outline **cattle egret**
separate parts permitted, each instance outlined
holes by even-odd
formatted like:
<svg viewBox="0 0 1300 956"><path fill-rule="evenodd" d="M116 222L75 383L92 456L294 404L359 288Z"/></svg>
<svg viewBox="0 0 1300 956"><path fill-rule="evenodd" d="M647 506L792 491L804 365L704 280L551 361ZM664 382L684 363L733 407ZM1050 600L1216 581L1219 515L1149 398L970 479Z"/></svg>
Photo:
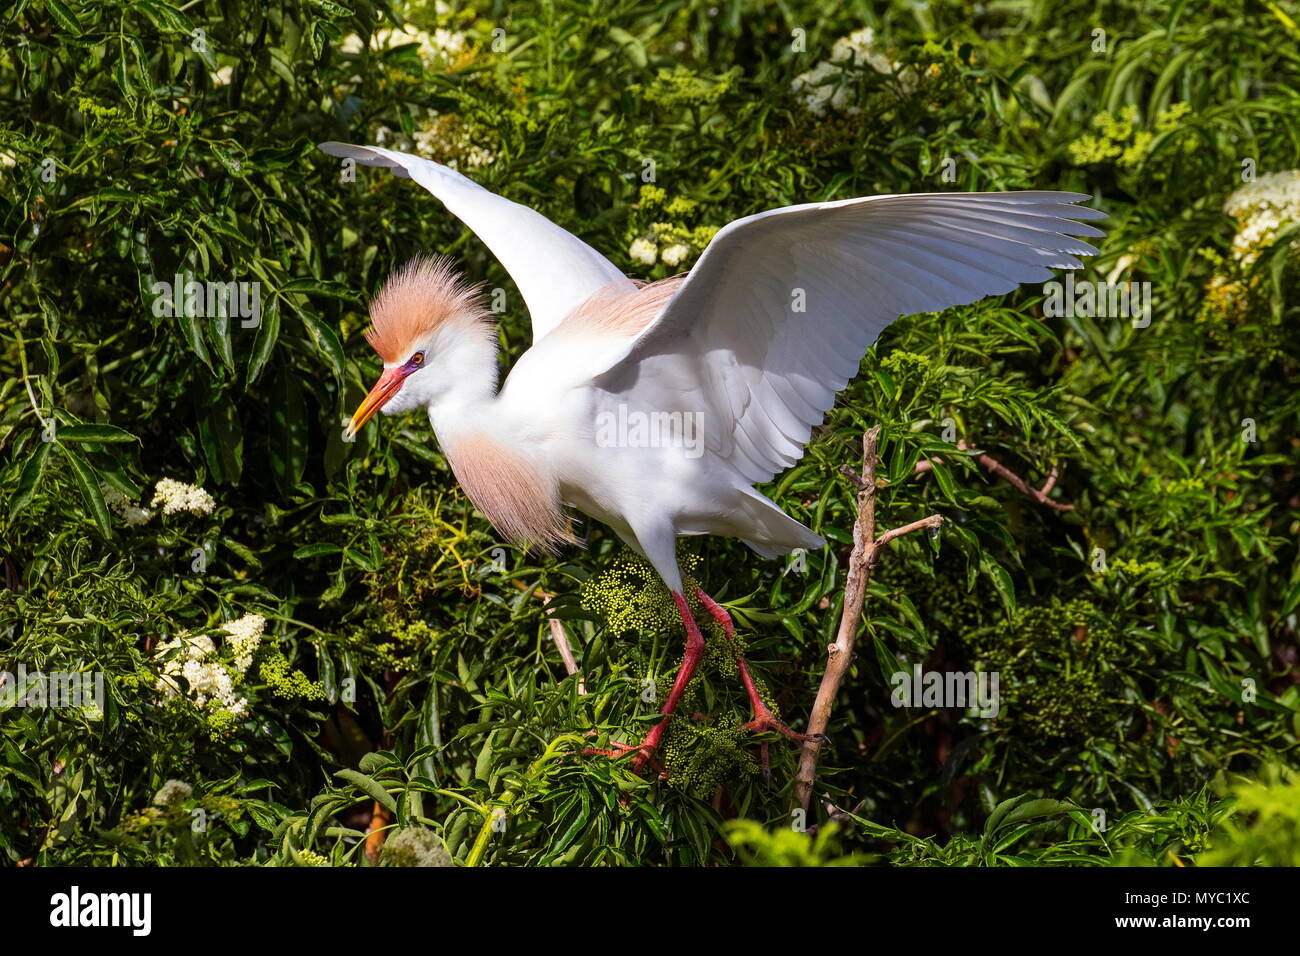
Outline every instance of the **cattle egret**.
<svg viewBox="0 0 1300 956"><path fill-rule="evenodd" d="M1045 191L884 195L783 207L736 220L718 232L688 274L647 284L632 280L595 250L536 211L494 194L444 165L398 151L330 142L324 152L411 178L436 197L491 249L515 281L530 313L534 341L497 390L496 331L475 290L440 259L418 258L394 272L372 303L369 339L385 369L347 426L353 433L378 411L391 415L425 407L438 441L467 496L501 533L522 546L552 550L572 541L564 511L570 507L604 523L653 566L671 591L686 631L685 655L657 723L639 746L616 745L638 771L652 758L706 644L690 609L676 558L677 536L707 534L736 537L765 558L822 546L824 540L753 489L799 461L807 441L882 330L900 315L937 311L1053 278L1050 269L1077 269L1096 249L1077 237L1104 234L1079 220L1103 218L1083 194ZM807 740L773 716L740 657L738 669L755 714L745 729ZM731 639L730 615L700 589L697 598Z"/></svg>

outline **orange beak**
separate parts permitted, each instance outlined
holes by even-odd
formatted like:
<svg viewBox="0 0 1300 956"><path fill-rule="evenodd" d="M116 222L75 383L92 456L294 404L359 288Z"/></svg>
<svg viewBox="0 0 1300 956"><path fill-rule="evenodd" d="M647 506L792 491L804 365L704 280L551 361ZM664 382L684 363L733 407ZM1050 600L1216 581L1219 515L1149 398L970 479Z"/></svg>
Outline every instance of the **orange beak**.
<svg viewBox="0 0 1300 956"><path fill-rule="evenodd" d="M357 432L374 414L380 410L400 387L412 370L404 366L385 370L355 412L345 432L345 438L350 441Z"/></svg>

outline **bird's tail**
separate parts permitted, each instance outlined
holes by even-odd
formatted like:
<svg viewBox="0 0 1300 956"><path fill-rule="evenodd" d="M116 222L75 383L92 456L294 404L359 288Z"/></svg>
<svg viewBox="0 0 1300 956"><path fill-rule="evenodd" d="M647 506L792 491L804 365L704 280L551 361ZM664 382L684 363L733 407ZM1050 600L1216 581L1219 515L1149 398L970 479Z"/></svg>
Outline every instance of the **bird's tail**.
<svg viewBox="0 0 1300 956"><path fill-rule="evenodd" d="M799 549L814 550L820 549L825 543L823 538L799 522L782 512L778 506L765 496L751 488L746 487L740 490L745 496L741 508L756 533L742 538L742 542L761 556L767 558L775 558Z"/></svg>

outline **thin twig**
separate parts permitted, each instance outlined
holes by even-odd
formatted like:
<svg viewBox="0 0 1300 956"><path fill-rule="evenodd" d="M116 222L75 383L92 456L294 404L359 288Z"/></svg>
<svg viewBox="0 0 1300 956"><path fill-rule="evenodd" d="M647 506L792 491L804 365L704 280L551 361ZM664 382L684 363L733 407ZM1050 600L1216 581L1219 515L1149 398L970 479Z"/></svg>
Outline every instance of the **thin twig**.
<svg viewBox="0 0 1300 956"><path fill-rule="evenodd" d="M562 658L566 671L569 675L578 677L577 690L579 695L586 695L585 683L579 672L575 657L562 622L559 618L549 617L548 622L553 640Z"/></svg>
<svg viewBox="0 0 1300 956"><path fill-rule="evenodd" d="M42 414L34 392L31 386L24 341L20 331L16 331L16 335L20 359L21 375L30 402L34 412L41 426L41 430L45 431L48 427L47 421Z"/></svg>
<svg viewBox="0 0 1300 956"><path fill-rule="evenodd" d="M905 534L925 528L936 531L943 522L942 516L935 514L898 528L892 529L881 535L875 542L875 548L877 552L886 544L895 538Z"/></svg>
<svg viewBox="0 0 1300 956"><path fill-rule="evenodd" d="M850 469L844 472L857 487L857 510L843 607L835 643L828 645L828 662L810 715L808 733L814 737L802 745L796 788L799 805L806 810L810 802L823 735L828 727L832 708L852 660L855 638L871 573L884 546L897 537L922 528L937 529L943 522L942 516L936 514L884 533L877 537L875 533L879 426L875 426L864 437L863 469L860 477Z"/></svg>
<svg viewBox="0 0 1300 956"><path fill-rule="evenodd" d="M977 453L972 456L977 463L1018 490L1042 504L1057 511L1073 511L1076 505L1059 502L1047 497L1055 486L1059 474L1056 466L1051 469L1041 489L1035 489L1024 480L987 453ZM913 474L920 474L931 471L936 463L942 464L943 460L939 458L921 460L916 463ZM969 447L964 440L959 440L956 445L960 449L968 451Z"/></svg>
<svg viewBox="0 0 1300 956"><path fill-rule="evenodd" d="M586 696L585 682L579 672L574 654L562 621L558 618L551 616L548 611L547 618L552 639L561 657L568 675L578 677L577 687L579 695ZM547 603L553 599L555 595L539 590L535 593ZM516 582L517 586L522 586L522 582Z"/></svg>

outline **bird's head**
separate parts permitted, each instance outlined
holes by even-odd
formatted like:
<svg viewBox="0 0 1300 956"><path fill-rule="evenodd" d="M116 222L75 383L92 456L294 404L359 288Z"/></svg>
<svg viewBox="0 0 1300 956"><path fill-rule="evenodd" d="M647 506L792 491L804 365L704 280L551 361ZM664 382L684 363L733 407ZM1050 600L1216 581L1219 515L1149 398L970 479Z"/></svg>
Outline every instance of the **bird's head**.
<svg viewBox="0 0 1300 956"><path fill-rule="evenodd" d="M435 404L449 395L457 384L494 387L496 374L495 331L478 291L456 274L446 258L417 257L393 273L371 304L372 327L366 331L366 339L384 361L384 372L357 409L348 426L347 437L354 435L378 410L392 415Z"/></svg>

